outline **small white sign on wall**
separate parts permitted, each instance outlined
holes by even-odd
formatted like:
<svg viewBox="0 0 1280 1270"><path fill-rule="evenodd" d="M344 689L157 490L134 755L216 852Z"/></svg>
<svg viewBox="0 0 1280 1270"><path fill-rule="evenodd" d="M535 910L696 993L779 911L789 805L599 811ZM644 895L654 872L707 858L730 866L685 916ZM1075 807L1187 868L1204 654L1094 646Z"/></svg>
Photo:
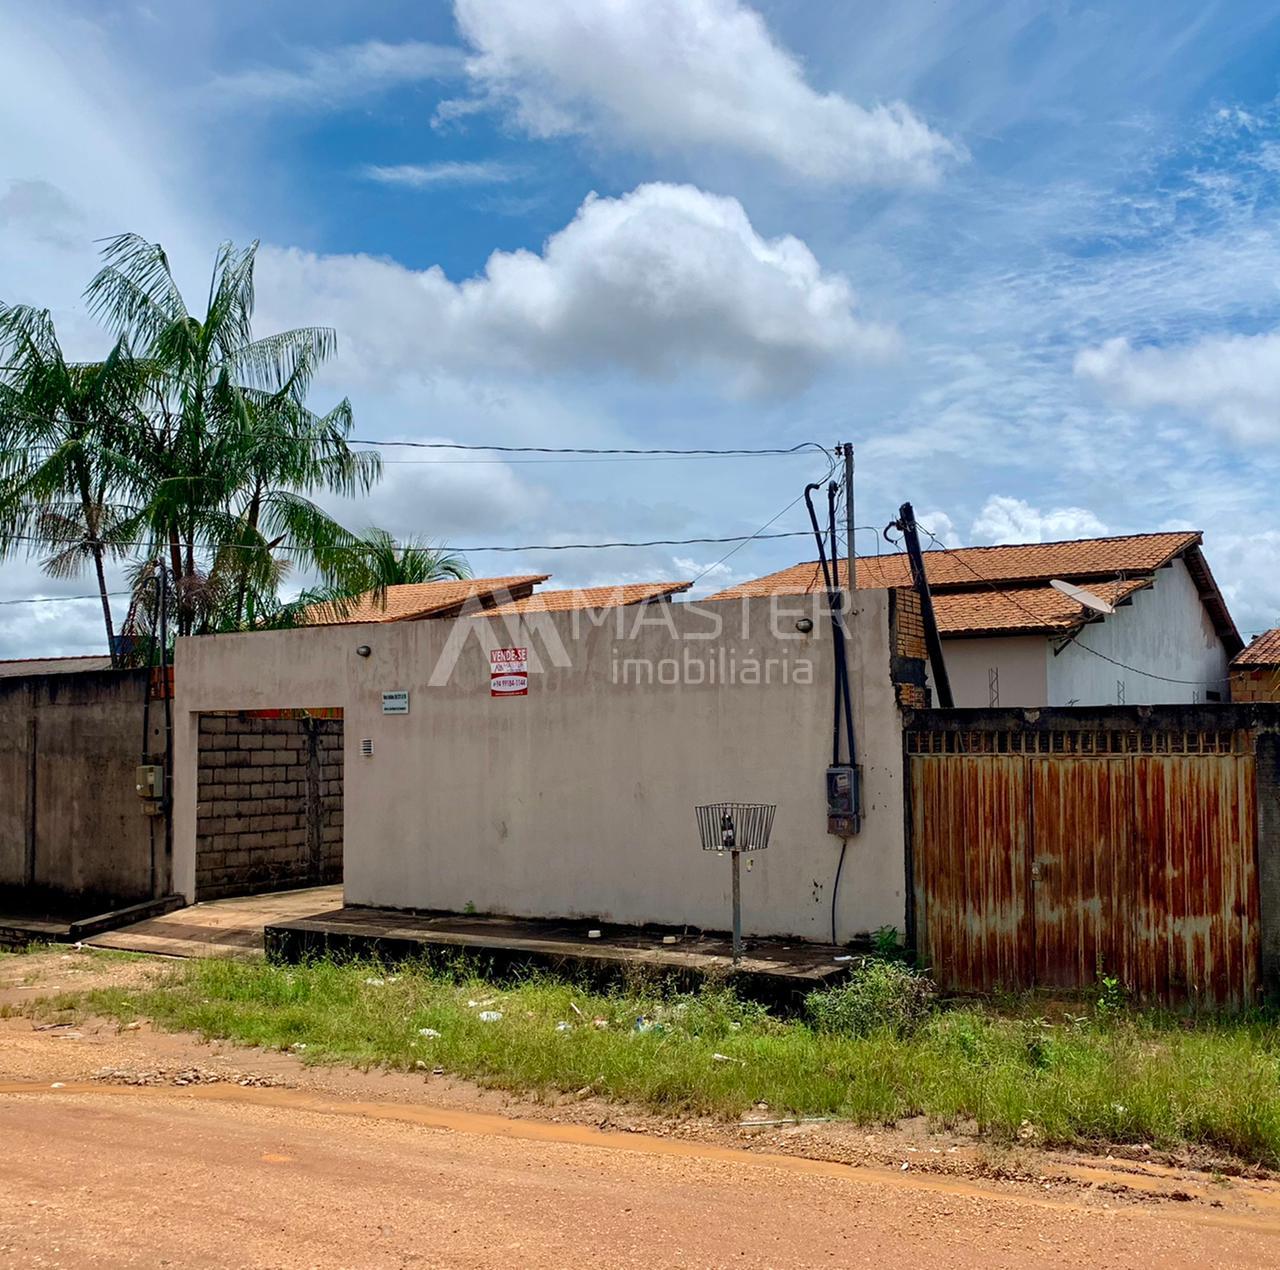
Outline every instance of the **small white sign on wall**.
<svg viewBox="0 0 1280 1270"><path fill-rule="evenodd" d="M384 715L408 715L410 711L409 696L408 690L392 690L382 692L382 711Z"/></svg>

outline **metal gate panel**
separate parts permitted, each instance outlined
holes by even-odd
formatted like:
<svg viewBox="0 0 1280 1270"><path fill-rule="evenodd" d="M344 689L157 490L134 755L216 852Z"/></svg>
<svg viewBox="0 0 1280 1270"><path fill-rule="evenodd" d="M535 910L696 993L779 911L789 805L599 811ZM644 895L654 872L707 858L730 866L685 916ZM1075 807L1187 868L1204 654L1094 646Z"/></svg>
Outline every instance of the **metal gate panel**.
<svg viewBox="0 0 1280 1270"><path fill-rule="evenodd" d="M959 740L980 752L963 753L948 736L910 735L911 845L918 950L943 987L964 992L1040 985L1067 990L1091 987L1101 974L1116 976L1142 1000L1237 1007L1255 1001L1260 982L1260 926L1256 850L1256 770L1252 750L1237 734L1173 736L1130 734L1056 746L1002 744L998 734L972 734Z"/></svg>
<svg viewBox="0 0 1280 1270"><path fill-rule="evenodd" d="M1073 988L1095 982L1100 972L1126 979L1133 958L1129 919L1132 801L1131 762L1123 758L1047 758L1030 760L1034 915L1035 981L1039 986Z"/></svg>
<svg viewBox="0 0 1280 1270"><path fill-rule="evenodd" d="M1129 982L1141 997L1239 1006L1254 999L1259 981L1259 902L1256 866L1255 760L1252 754L1231 756L1142 756L1135 759L1135 915L1137 960Z"/></svg>
<svg viewBox="0 0 1280 1270"><path fill-rule="evenodd" d="M943 757L912 758L913 834L913 867L920 952L941 983L960 990L979 991L1028 987L1033 963L1026 818L1027 776L1025 760L1015 756Z"/></svg>

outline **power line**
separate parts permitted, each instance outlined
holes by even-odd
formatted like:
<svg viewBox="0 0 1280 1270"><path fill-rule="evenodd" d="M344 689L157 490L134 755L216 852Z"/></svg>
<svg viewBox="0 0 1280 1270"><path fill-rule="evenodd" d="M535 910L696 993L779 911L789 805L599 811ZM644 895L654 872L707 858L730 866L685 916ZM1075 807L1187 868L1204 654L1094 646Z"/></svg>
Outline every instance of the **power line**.
<svg viewBox="0 0 1280 1270"><path fill-rule="evenodd" d="M813 441L805 441L790 447L751 448L747 447L719 448L626 448L523 446L487 444L351 438L349 443L380 447L400 447L431 450L448 450L513 454L541 454L564 455L672 457L710 457L785 456L815 449L827 454L826 448Z"/></svg>
<svg viewBox="0 0 1280 1270"><path fill-rule="evenodd" d="M631 541L582 542L505 545L478 545L456 546L445 542L439 550L464 554L636 548L734 543L808 536L808 529L766 534L760 531L751 534ZM268 547L266 543L219 543L209 545L207 549L216 552L228 550L287 552L299 554L316 554L305 548L283 544ZM55 546L60 544L34 535L11 535L9 540ZM111 548L151 549L157 544L140 541L106 543ZM363 544L352 543L333 547L328 550L367 554L373 549ZM793 503L768 522L762 529L775 522Z"/></svg>
<svg viewBox="0 0 1280 1270"><path fill-rule="evenodd" d="M1107 655L1091 647L1078 637L1072 642L1075 646L1120 668L1156 680L1186 686L1201 687L1207 684L1229 684L1229 679L1188 680L1166 676L1129 665ZM941 550L947 551L977 578L1043 627L1044 616L1034 613L1011 594L984 576L955 551L947 547L928 529L917 520L915 525L926 533Z"/></svg>
<svg viewBox="0 0 1280 1270"><path fill-rule="evenodd" d="M100 593L70 596L67 595L10 598L0 600L0 605L33 604L98 600L102 598ZM127 596L133 593L125 591L106 592L109 597L117 598Z"/></svg>
<svg viewBox="0 0 1280 1270"><path fill-rule="evenodd" d="M831 457L825 447L814 441L801 442L789 447L671 448L516 446L498 444L412 441L365 438L347 438L347 445L358 446L513 455L530 454L556 457L533 460L508 458L453 460L388 460L397 463L521 463L536 462L689 460L694 459L777 457L789 457L815 450ZM18 411L31 421L57 426L66 421L39 415L18 407ZM53 453L58 447L46 444L17 448Z"/></svg>
<svg viewBox="0 0 1280 1270"><path fill-rule="evenodd" d="M761 457L795 457L807 451L761 452L668 455L534 458L444 459L382 459L383 465L425 465L442 466L465 465L501 465L506 466L535 464L630 463L697 461L732 459L749 459Z"/></svg>

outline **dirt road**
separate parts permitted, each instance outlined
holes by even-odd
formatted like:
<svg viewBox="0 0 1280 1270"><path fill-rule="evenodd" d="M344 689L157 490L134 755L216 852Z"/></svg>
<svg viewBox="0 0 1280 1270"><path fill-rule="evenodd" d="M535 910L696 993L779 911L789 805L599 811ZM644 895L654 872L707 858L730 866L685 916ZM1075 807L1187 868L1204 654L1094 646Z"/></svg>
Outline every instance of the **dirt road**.
<svg viewBox="0 0 1280 1270"><path fill-rule="evenodd" d="M896 1176L834 1163L758 1155L667 1139L597 1134L579 1127L380 1103L349 1103L299 1091L218 1085L184 1089L66 1085L60 1089L9 1084L0 1091L0 1263L16 1266L468 1266L878 1266L903 1260L960 1267L1049 1265L1274 1266L1280 1259L1280 1226L1274 1219L1185 1211L1179 1206L1107 1208L1072 1200L1037 1199L947 1178Z"/></svg>
<svg viewBox="0 0 1280 1270"><path fill-rule="evenodd" d="M0 1018L0 1266L365 1267L877 1266L903 1262L949 1266L1274 1266L1280 1263L1280 1186L1272 1182L1216 1178L1181 1168L1030 1151L1014 1183L977 1176L972 1145L845 1126L747 1131L718 1123L676 1122L589 1100L540 1105L426 1073L368 1073L304 1066L297 1056L241 1049L92 1020L46 1029L25 1017ZM0 975L0 1006L17 1006L42 991L148 975L151 966L55 955L12 961Z"/></svg>

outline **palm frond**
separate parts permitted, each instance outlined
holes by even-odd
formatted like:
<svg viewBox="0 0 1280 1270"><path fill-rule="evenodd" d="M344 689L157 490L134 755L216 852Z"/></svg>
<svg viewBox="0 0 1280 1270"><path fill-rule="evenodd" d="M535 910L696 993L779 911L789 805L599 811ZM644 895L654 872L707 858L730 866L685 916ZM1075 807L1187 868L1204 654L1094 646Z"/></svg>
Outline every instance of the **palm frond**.
<svg viewBox="0 0 1280 1270"><path fill-rule="evenodd" d="M149 346L162 331L188 317L187 308L172 274L167 256L162 247L131 232L108 239L101 253L104 265L90 282L84 294L90 313L99 318L114 334L130 337L137 346Z"/></svg>

